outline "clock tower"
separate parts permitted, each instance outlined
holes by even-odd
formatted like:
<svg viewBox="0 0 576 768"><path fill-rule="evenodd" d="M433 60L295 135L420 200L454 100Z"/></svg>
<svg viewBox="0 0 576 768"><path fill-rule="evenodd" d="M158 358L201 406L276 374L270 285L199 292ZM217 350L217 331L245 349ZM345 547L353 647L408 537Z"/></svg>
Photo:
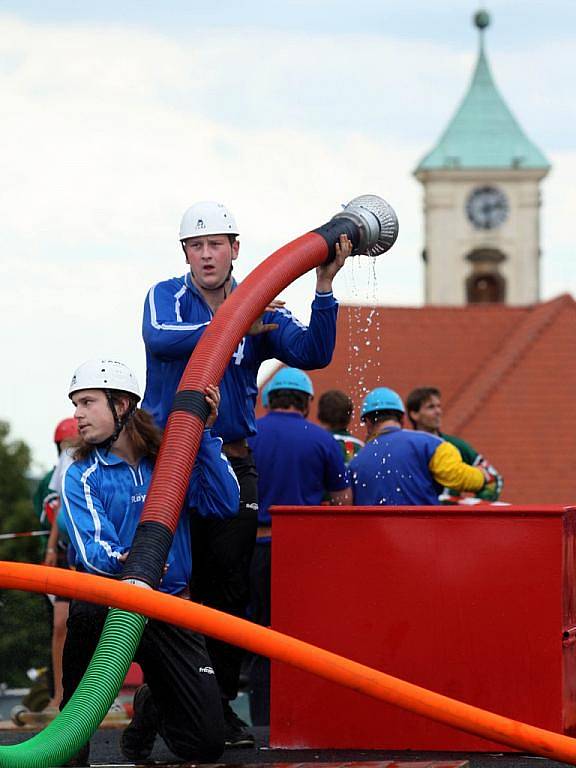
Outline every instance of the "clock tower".
<svg viewBox="0 0 576 768"><path fill-rule="evenodd" d="M478 61L468 91L454 116L435 147L421 161L414 173L424 187L425 244L423 254L425 265L425 299L427 304L460 306L472 303L488 302L524 305L539 302L540 258L539 234L540 184L550 167L545 157L525 135L495 86L484 50L484 33L490 22L488 14L480 10L473 19L480 36Z"/></svg>

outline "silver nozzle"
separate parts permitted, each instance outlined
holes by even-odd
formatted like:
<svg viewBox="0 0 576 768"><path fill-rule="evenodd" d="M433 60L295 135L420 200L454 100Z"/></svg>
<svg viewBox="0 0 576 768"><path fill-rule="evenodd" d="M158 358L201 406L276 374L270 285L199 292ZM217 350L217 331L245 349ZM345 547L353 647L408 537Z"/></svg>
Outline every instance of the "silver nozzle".
<svg viewBox="0 0 576 768"><path fill-rule="evenodd" d="M360 229L361 239L353 254L363 254L375 257L389 250L396 241L399 229L398 220L394 210L385 200L375 195L362 195L352 200L337 214L332 218L346 218L354 222Z"/></svg>

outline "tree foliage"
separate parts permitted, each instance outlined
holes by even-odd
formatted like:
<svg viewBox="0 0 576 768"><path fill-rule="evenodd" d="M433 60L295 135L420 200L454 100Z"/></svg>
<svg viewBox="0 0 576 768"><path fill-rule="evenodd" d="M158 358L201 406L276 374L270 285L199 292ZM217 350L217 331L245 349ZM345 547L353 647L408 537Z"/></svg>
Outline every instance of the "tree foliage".
<svg viewBox="0 0 576 768"><path fill-rule="evenodd" d="M43 667L49 664L51 630L46 601L43 595L0 589L0 682L19 686L27 684L26 670L32 667ZM18 532L38 529L38 520L34 513L31 498L31 485L28 475L30 467L30 451L24 442L9 439L10 428L6 422L0 421L0 533ZM21 562L40 562L42 546L39 538L27 537L11 540L0 540L0 559Z"/></svg>

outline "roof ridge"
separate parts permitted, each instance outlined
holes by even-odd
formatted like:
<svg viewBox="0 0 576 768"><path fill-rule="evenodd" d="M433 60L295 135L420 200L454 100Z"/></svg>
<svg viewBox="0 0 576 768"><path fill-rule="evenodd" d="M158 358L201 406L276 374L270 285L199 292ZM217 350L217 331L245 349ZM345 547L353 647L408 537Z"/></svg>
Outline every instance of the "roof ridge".
<svg viewBox="0 0 576 768"><path fill-rule="evenodd" d="M482 402L486 400L507 372L512 368L547 327L552 323L562 310L574 301L569 295L563 294L551 301L535 305L529 310L525 319L518 326L487 365L482 360L477 371L461 387L445 413L448 424L447 431L457 433L461 430L477 411Z"/></svg>

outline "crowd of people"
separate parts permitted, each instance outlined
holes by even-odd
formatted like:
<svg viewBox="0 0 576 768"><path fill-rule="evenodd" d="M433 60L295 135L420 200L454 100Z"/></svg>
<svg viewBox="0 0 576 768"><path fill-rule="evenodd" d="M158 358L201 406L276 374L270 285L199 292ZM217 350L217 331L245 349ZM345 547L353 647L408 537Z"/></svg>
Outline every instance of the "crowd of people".
<svg viewBox="0 0 576 768"><path fill-rule="evenodd" d="M381 386L366 395L360 409L366 440L349 433L354 404L347 394L336 389L323 393L318 400L317 425L309 419L315 391L306 371L328 366L335 346L338 305L332 291L333 281L352 251L352 242L344 234L335 245L335 259L316 269L316 288L308 327L296 319L279 300L271 303L238 345L220 383L205 389L208 420L160 587L162 591L268 626L270 622L271 505L327 505L436 504L453 494L471 493L486 500L497 499L503 481L482 456L460 439L441 433L441 393L432 387L414 390L404 402L395 391ZM186 275L156 283L145 296L143 334L146 356L146 384L143 398L133 372L120 361L100 359L82 363L73 375L68 394L75 410L65 440L55 440L61 455L56 476L56 499L39 490L39 510L52 504L52 526L45 563L113 577L122 572L146 496L165 425L186 363L219 307L237 286L231 272L240 250L239 231L232 213L220 203L200 202L183 214L179 237L187 267ZM134 697L134 718L121 737L121 750L129 761L148 758L158 733L179 759L216 761L225 747L253 746L254 736L231 705L239 690L244 657L241 649L161 622L149 621L136 656L145 678ZM54 706L64 706L76 688L98 643L106 610L75 599L54 614ZM248 673L252 724L267 724L269 716L269 661L257 657L250 660ZM271 358L285 363L261 392L266 415L256 420L257 377L260 364ZM88 743L69 764L86 765L89 752ZM413 428L404 428L406 415Z"/></svg>

